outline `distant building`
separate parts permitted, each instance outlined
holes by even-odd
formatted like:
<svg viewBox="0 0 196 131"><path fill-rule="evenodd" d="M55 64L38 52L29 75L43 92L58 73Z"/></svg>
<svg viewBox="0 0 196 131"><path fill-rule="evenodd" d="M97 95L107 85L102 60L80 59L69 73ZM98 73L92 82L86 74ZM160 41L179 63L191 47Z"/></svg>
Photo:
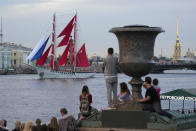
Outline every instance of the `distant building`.
<svg viewBox="0 0 196 131"><path fill-rule="evenodd" d="M23 52L19 50L12 50L12 51L11 55L12 53L11 58L11 63L14 68L21 67L23 66L23 53L22 55Z"/></svg>
<svg viewBox="0 0 196 131"><path fill-rule="evenodd" d="M195 57L194 54L194 50L192 48L192 56Z"/></svg>
<svg viewBox="0 0 196 131"><path fill-rule="evenodd" d="M177 34L176 43L174 47L174 50L173 61L176 61L180 59L181 57L181 46L179 41L179 37L178 24L178 19L177 21Z"/></svg>
<svg viewBox="0 0 196 131"><path fill-rule="evenodd" d="M31 48L28 48L21 45L19 45L12 43L0 43L0 47L10 51L10 59L9 61L11 65L11 67L16 68L25 66L23 65L26 64L30 64L32 65L32 63L31 63L27 60L27 56L29 55L32 50ZM2 52L1 50L0 52Z"/></svg>
<svg viewBox="0 0 196 131"><path fill-rule="evenodd" d="M12 58L11 61L12 66L16 68L18 67L22 67L25 65L23 64L28 64L32 65L32 63L27 60L27 58L30 53L29 51L19 50L12 50L11 57Z"/></svg>
<svg viewBox="0 0 196 131"><path fill-rule="evenodd" d="M0 69L4 69L11 68L11 49L6 48L2 47L0 47Z"/></svg>
<svg viewBox="0 0 196 131"><path fill-rule="evenodd" d="M188 51L186 52L186 56L185 57L189 58L193 58L194 56L194 51L192 49L192 53L188 47Z"/></svg>

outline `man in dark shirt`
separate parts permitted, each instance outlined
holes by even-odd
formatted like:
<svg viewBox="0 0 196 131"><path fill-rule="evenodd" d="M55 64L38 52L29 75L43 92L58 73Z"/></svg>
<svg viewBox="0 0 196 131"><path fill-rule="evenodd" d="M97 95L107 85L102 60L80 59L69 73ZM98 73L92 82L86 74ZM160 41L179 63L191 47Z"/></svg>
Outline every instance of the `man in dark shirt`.
<svg viewBox="0 0 196 131"><path fill-rule="evenodd" d="M137 102L142 103L143 107L143 110L154 111L161 115L167 116L168 118L172 118L172 115L169 113L162 110L161 107L160 100L157 93L155 89L151 84L151 77L147 77L146 76L145 81L143 86L147 89L146 90L145 98L143 99L136 99Z"/></svg>

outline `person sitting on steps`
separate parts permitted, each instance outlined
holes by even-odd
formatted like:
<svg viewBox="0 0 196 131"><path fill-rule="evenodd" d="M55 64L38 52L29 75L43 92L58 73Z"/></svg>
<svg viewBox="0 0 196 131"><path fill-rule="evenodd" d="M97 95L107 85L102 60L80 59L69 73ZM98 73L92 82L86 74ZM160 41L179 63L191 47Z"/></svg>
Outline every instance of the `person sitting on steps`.
<svg viewBox="0 0 196 131"><path fill-rule="evenodd" d="M91 105L92 101L92 96L89 92L88 86L86 85L84 85L82 91L81 95L80 96L80 111L82 115L82 116L86 117L90 115L92 109Z"/></svg>
<svg viewBox="0 0 196 131"><path fill-rule="evenodd" d="M146 89L146 91L145 98L143 99L136 99L137 102L142 103L143 109L143 110L150 111L154 111L161 115L163 115L171 119L173 116L169 113L161 109L160 99L159 98L157 93L155 89L151 84L152 79L150 78L152 77L145 77L145 81L143 87L147 88Z"/></svg>
<svg viewBox="0 0 196 131"><path fill-rule="evenodd" d="M60 111L62 118L58 120L60 121L58 123L59 127L59 131L78 131L78 129L77 122L73 116L68 114L68 112L66 108L61 108Z"/></svg>
<svg viewBox="0 0 196 131"><path fill-rule="evenodd" d="M120 83L120 93L118 95L118 103L123 103L127 101L131 100L131 94L129 89L128 88L126 83L125 82L121 82L123 83Z"/></svg>

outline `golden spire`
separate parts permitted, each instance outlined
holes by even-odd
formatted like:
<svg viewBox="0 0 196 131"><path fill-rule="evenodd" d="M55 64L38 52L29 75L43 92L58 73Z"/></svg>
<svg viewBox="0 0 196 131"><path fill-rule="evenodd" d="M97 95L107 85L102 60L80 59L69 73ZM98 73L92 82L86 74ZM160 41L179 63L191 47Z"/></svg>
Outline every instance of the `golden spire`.
<svg viewBox="0 0 196 131"><path fill-rule="evenodd" d="M177 40L179 44L179 34L178 21L178 16L177 19L177 37L176 42Z"/></svg>
<svg viewBox="0 0 196 131"><path fill-rule="evenodd" d="M181 48L179 40L179 34L178 21L178 16L177 18L177 34L176 43L174 47L174 51L173 60L176 61L180 59L181 57Z"/></svg>
<svg viewBox="0 0 196 131"><path fill-rule="evenodd" d="M177 19L177 36L179 36L178 25L178 16Z"/></svg>

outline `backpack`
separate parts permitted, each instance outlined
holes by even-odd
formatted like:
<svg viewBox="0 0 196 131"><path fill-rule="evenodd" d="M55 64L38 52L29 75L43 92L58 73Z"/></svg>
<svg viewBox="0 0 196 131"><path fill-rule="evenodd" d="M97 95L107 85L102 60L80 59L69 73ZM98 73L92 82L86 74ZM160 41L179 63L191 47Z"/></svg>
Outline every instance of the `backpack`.
<svg viewBox="0 0 196 131"><path fill-rule="evenodd" d="M88 98L89 95L85 95L87 96L82 96L80 103L80 110L83 115L87 115L91 112L89 110L90 108L90 104Z"/></svg>
<svg viewBox="0 0 196 131"><path fill-rule="evenodd" d="M77 123L75 119L73 118L68 121L67 131L78 131Z"/></svg>

